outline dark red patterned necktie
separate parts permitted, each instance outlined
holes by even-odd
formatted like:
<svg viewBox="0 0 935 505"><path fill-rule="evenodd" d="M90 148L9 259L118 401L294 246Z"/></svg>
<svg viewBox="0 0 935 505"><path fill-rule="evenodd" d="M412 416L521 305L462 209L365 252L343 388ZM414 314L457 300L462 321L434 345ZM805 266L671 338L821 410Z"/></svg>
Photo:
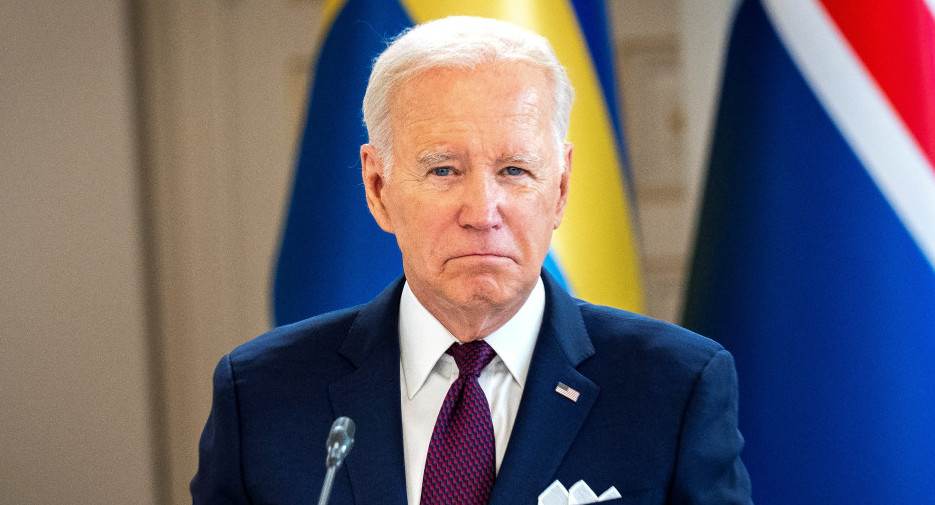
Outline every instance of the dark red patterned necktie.
<svg viewBox="0 0 935 505"><path fill-rule="evenodd" d="M449 389L439 413L429 446L422 486L421 505L487 505L495 479L495 441L489 406L485 395L478 382L479 373L496 356L493 350L483 339L462 345L454 344L446 352L454 357L460 372L459 376Z"/></svg>

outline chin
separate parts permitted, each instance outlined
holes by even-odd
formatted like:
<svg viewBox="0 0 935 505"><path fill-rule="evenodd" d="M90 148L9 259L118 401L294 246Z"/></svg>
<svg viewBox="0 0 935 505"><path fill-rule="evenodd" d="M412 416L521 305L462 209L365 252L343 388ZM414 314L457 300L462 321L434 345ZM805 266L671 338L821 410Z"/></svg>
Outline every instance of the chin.
<svg viewBox="0 0 935 505"><path fill-rule="evenodd" d="M507 305L524 295L519 288L521 284L515 279L504 280L494 276L479 276L466 281L462 287L460 299L465 306L498 306Z"/></svg>

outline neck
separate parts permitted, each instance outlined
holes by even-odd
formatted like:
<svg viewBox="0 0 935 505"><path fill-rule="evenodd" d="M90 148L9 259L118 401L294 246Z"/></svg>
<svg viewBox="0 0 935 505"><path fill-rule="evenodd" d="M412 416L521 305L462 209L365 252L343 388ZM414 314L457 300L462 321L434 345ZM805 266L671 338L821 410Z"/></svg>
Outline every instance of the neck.
<svg viewBox="0 0 935 505"><path fill-rule="evenodd" d="M460 342L465 343L484 338L500 328L516 314L517 310L507 313L493 312L474 313L464 312L460 314L442 313L431 312L446 329Z"/></svg>
<svg viewBox="0 0 935 505"><path fill-rule="evenodd" d="M428 296L423 296L410 284L413 293L422 305L460 342L465 343L484 338L500 328L519 312L528 299L531 289L523 296L504 304L493 304L486 300L477 300L467 303L460 304L438 299Z"/></svg>

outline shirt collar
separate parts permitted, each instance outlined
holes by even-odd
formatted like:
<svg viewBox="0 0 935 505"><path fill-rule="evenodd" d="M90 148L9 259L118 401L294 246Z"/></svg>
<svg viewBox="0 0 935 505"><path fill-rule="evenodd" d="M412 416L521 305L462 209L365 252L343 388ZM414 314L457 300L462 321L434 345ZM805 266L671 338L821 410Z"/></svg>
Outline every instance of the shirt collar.
<svg viewBox="0 0 935 505"><path fill-rule="evenodd" d="M399 328L401 361L408 396L411 400L426 381L439 359L452 344L459 341L419 302L406 282L400 300ZM509 321L484 339L492 347L520 386L524 386L537 336L541 327L545 305L545 295L543 282L540 277L523 306Z"/></svg>

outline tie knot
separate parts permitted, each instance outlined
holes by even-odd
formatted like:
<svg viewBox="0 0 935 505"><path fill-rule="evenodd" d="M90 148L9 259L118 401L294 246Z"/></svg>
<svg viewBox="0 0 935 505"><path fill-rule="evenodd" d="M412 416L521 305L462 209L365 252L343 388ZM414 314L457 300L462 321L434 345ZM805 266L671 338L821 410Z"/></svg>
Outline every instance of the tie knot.
<svg viewBox="0 0 935 505"><path fill-rule="evenodd" d="M458 367L460 375L468 375L479 376L482 369L488 365L496 354L494 350L484 340L478 340L463 344L454 344L445 352L453 357Z"/></svg>

